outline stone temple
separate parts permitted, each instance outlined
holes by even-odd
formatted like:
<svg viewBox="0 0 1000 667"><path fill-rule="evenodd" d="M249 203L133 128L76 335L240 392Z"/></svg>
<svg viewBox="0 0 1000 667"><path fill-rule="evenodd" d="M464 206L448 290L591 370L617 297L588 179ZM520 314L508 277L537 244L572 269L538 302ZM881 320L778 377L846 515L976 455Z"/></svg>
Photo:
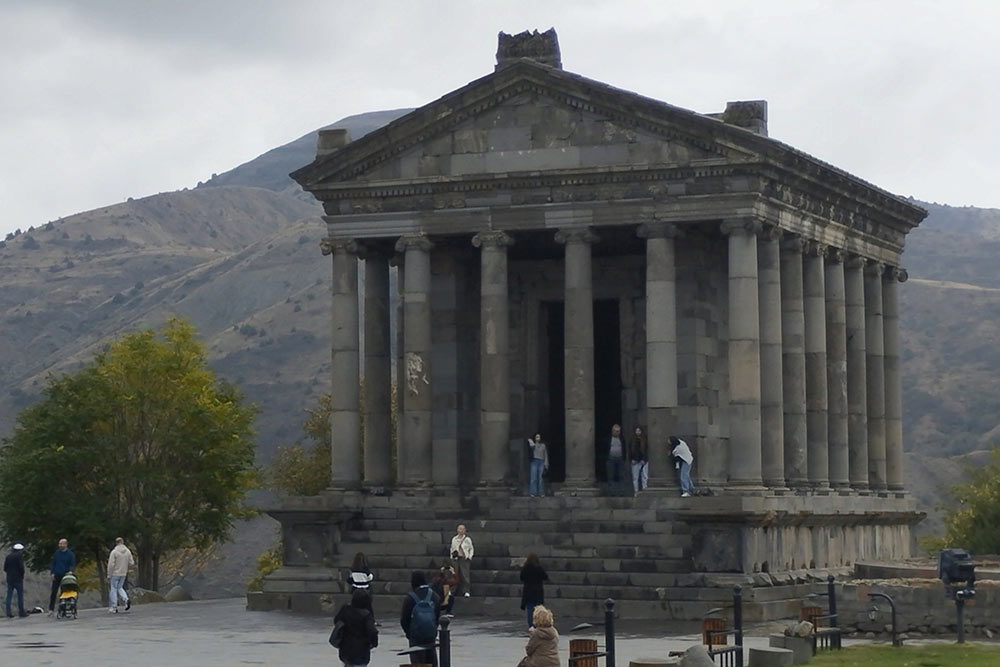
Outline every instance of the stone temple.
<svg viewBox="0 0 1000 667"><path fill-rule="evenodd" d="M469 608L517 613L519 559L536 552L553 579L547 594L558 613L598 613L605 597L615 597L622 616L698 618L714 584L725 601L733 581L755 586L744 595L764 616L777 614L775 586L788 583L786 599L815 571L844 569L858 560L908 557L911 525L921 518L903 485L898 290L907 275L900 262L906 236L927 214L910 202L768 136L766 101L731 101L722 113L700 114L564 71L555 32L500 35L496 70L353 142L344 130L321 131L315 160L291 175L325 207L323 253L332 259L333 484L321 497L288 499L271 513L282 522L284 566L269 577L250 607L323 610L344 590L343 571L356 551L365 551L377 573L375 597L394 606L408 588L410 570L436 568L457 522L466 523L476 543ZM635 497L606 497L602 488L607 436L613 424L644 425L649 439L650 487ZM526 497L527 439L538 431L550 445L549 497ZM675 433L695 452L694 483L713 494L681 499L666 440Z"/></svg>

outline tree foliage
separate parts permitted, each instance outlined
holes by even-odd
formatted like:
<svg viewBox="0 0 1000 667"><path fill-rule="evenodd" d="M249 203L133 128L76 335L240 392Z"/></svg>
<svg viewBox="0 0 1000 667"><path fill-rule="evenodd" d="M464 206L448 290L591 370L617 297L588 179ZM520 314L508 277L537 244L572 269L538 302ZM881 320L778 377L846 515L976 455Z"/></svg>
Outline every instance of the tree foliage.
<svg viewBox="0 0 1000 667"><path fill-rule="evenodd" d="M1000 448L994 447L987 464L969 468L969 481L955 485L948 491L946 504L945 535L932 546L965 548L974 554L1000 554Z"/></svg>
<svg viewBox="0 0 1000 667"><path fill-rule="evenodd" d="M315 407L307 410L308 416L302 425L307 440L312 440L311 444L300 442L290 445L279 447L267 470L266 479L269 488L282 495L316 495L331 485L331 467L332 437L330 424L331 406L331 394L325 394L320 396Z"/></svg>
<svg viewBox="0 0 1000 667"><path fill-rule="evenodd" d="M245 513L241 500L255 482L252 422L257 408L244 404L237 388L217 380L206 364L204 349L190 324L171 318L159 332L148 330L126 334L75 373L49 378L41 399L18 414L17 426L0 451L0 539L24 541L32 569L45 570L57 539L67 537L82 565L92 560L103 580L106 556L116 536L122 536L137 549L140 587L157 589L160 556L182 548L204 548L227 537L234 520Z"/></svg>

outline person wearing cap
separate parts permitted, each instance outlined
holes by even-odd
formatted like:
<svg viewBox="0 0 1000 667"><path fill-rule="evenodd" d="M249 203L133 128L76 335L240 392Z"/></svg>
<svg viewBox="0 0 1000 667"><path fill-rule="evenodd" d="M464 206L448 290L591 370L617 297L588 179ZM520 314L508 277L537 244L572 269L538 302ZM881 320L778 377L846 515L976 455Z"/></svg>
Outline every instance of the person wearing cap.
<svg viewBox="0 0 1000 667"><path fill-rule="evenodd" d="M4 562L4 570L7 582L6 605L6 612L8 619L13 617L11 605L12 593L16 591L18 600L19 617L24 617L28 615L25 611L23 603L23 586L25 571L23 556L24 546L20 543L16 543Z"/></svg>

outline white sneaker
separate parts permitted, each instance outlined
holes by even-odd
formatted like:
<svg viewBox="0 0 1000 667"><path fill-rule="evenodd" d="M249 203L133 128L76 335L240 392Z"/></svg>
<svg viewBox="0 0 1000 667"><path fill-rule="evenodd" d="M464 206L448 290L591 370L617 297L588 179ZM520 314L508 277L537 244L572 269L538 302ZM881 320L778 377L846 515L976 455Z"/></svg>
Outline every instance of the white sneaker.
<svg viewBox="0 0 1000 667"><path fill-rule="evenodd" d="M681 494L681 497L691 497L691 494L686 492Z"/></svg>
<svg viewBox="0 0 1000 667"><path fill-rule="evenodd" d="M464 597L469 597L471 596L469 592L465 592Z"/></svg>
<svg viewBox="0 0 1000 667"><path fill-rule="evenodd" d="M110 608L106 611L108 611L108 613L117 613L117 608Z"/></svg>

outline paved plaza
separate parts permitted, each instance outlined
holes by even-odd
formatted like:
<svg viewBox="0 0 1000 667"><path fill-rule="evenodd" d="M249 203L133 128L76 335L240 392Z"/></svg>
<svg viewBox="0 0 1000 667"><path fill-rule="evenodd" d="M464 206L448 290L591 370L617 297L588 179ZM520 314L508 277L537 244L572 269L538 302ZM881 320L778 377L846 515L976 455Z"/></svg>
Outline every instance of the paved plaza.
<svg viewBox="0 0 1000 667"><path fill-rule="evenodd" d="M130 613L109 614L103 609L84 609L76 621L58 621L44 615L0 621L0 643L5 664L32 665L76 664L80 665L131 664L147 667L265 665L328 666L338 664L335 650L326 643L333 619L278 612L247 612L243 598L134 606ZM526 634L518 612L508 621L456 617L452 629L452 664L458 667L485 667L515 665L523 654ZM684 649L699 640L693 623L661 628L647 621L620 622L617 643L617 665L627 667L630 659ZM395 653L408 645L398 626L398 619L382 616L379 647L373 652L372 667L393 667L407 662ZM565 665L570 637L595 637L603 647L603 627L570 635L567 630L578 622L559 623L561 631L561 658ZM750 629L756 635L748 639L748 646L766 646L766 635L774 626Z"/></svg>

